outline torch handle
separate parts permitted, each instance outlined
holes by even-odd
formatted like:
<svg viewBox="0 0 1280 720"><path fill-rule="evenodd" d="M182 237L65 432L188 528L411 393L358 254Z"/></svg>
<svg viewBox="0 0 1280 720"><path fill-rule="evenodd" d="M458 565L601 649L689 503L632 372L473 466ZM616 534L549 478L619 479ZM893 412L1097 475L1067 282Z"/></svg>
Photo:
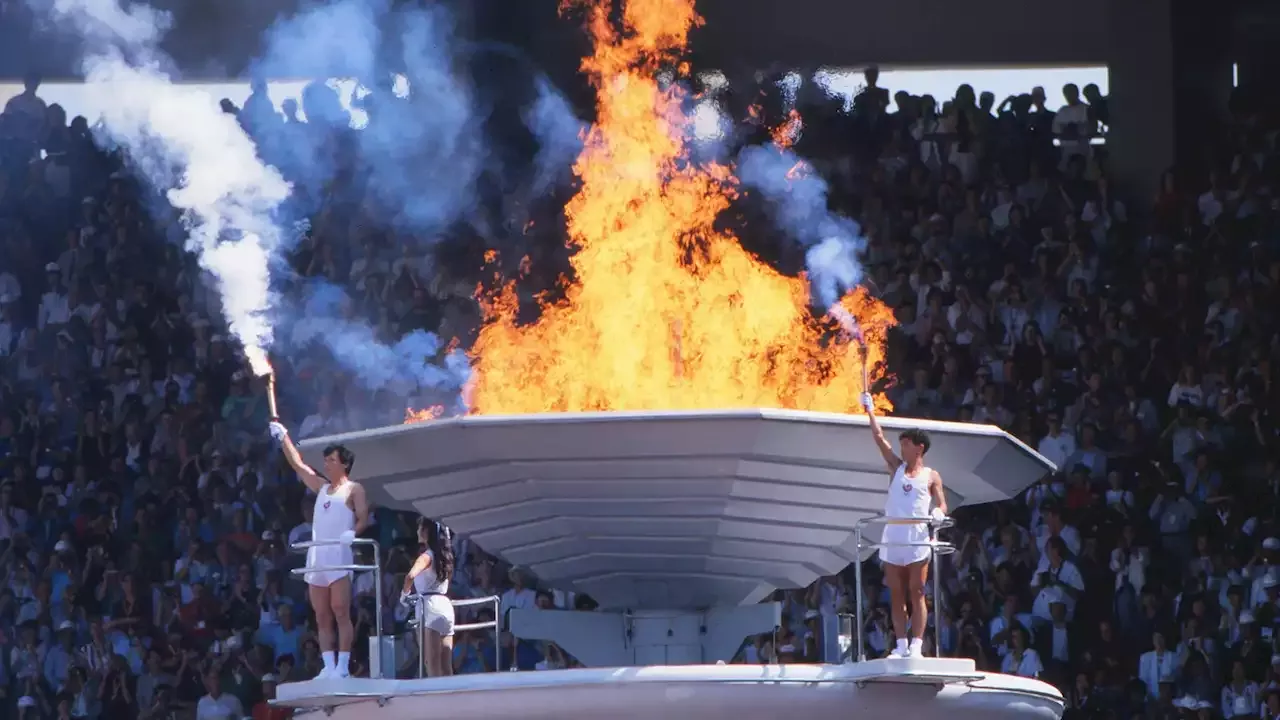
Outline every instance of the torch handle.
<svg viewBox="0 0 1280 720"><path fill-rule="evenodd" d="M275 422L279 421L275 388L274 373L268 375L267 380L267 398L269 410L270 421Z"/></svg>
<svg viewBox="0 0 1280 720"><path fill-rule="evenodd" d="M869 349L865 342L859 346L859 352L861 364L861 368L863 383L863 392L870 393L871 389L869 381L868 361Z"/></svg>

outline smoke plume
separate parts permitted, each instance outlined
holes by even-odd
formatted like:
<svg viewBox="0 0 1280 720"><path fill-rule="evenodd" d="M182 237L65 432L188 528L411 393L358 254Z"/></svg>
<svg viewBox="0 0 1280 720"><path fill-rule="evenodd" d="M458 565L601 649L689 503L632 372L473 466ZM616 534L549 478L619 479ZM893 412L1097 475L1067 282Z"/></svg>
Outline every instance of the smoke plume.
<svg viewBox="0 0 1280 720"><path fill-rule="evenodd" d="M737 176L744 185L758 191L768 203L774 222L805 250L805 263L813 289L814 301L825 310L863 279L863 268L857 259L866 242L857 223L829 210L827 204L827 182L793 152L773 144L743 148L737 159Z"/></svg>
<svg viewBox="0 0 1280 720"><path fill-rule="evenodd" d="M189 248L214 278L231 331L242 343L256 373L267 371L265 350L281 330L292 329L291 337L320 342L369 389L461 386L468 374L459 354L441 354L439 338L420 332L394 343L379 342L371 328L336 313L343 300L337 288L308 286L302 302L284 303L273 294L294 278L282 256L305 233L281 231L292 225L308 228L305 218L328 202L335 179L347 168L363 179L364 197L354 198L384 215L378 219L388 227L430 241L461 220L475 222L477 181L491 164L473 89L454 51L452 18L441 6L397 8L388 0L343 0L311 6L269 28L265 54L254 64L255 77L355 78L371 91L361 101L370 121L362 131L352 132L336 93L320 79L307 87L301 100L309 131L287 132L269 105L246 106L239 122L201 89L175 83L176 71L157 45L171 22L167 14L137 3L122 7L117 0L27 0L38 12L84 40L86 90L100 95L104 113L100 143L124 150L134 168L181 213ZM548 80L538 78L536 98L523 116L539 146L532 183L539 194L560 177L575 153L580 125ZM390 87L396 75L408 81L408 97L398 97Z"/></svg>
<svg viewBox="0 0 1280 720"><path fill-rule="evenodd" d="M223 114L216 99L199 89L174 84L163 69L170 63L157 49L158 40L170 22L167 15L141 4L124 9L113 0L54 0L47 8L54 20L73 29L85 40L86 54L82 64L88 90L103 94L103 125L109 142L126 148L137 170L166 194L170 204L180 211L188 235L187 246L215 279L232 334L240 340L255 372L267 371L265 351L273 332L267 314L270 304L269 259L278 247L279 233L271 215L289 193L289 186L277 171L258 160L254 144L231 115Z"/></svg>
<svg viewBox="0 0 1280 720"><path fill-rule="evenodd" d="M807 268L815 302L825 310L835 304L842 294L860 282L863 272L857 256L866 245L859 226L855 221L832 212L828 207L828 185L821 176L791 151L774 145L745 147L738 155L737 175L744 186L754 189L767 201L772 217L781 229L804 248Z"/></svg>

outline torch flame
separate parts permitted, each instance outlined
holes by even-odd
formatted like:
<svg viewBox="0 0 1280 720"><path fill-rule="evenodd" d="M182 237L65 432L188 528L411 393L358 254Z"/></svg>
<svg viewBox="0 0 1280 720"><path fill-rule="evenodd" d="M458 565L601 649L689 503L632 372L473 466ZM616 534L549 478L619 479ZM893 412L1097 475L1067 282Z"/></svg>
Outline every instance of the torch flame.
<svg viewBox="0 0 1280 720"><path fill-rule="evenodd" d="M689 119L681 113L682 90L659 88L657 72L676 63L691 30L702 22L690 0L626 0L620 26L615 29L607 0L580 0L595 49L581 64L598 91L598 122L589 130L575 168L581 188L565 209L575 278L560 301L543 300L537 322L517 324L517 297L512 284L480 298L486 320L470 352L473 369L468 401L476 414L771 407L838 412L857 412L863 387L859 359L831 316L814 317L806 279L782 275L745 252L736 238L715 228L715 221L737 191L730 168L720 165L696 165L688 161ZM860 322L874 378L882 374L885 334L895 320L887 307L858 288L840 302ZM773 137L792 140L800 119L794 115ZM889 410L889 402L881 396L876 405Z"/></svg>

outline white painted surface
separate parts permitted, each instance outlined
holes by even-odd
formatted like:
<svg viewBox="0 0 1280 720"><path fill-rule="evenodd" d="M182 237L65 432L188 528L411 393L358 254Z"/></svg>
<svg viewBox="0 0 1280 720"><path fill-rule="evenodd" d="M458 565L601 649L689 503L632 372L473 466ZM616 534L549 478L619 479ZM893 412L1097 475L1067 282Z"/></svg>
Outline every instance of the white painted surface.
<svg viewBox="0 0 1280 720"><path fill-rule="evenodd" d="M806 720L898 715L915 719L978 720L1028 719L1057 720L1063 711L1063 699L1055 688L1036 680L977 672L971 660L924 658L903 660L878 660L842 665L741 666L737 665L623 668L480 674L423 680L376 680L354 679L284 684L278 689L277 703L290 707L332 707L334 720L424 720L447 717L486 720L577 720L660 718L666 720L756 717L782 717L802 707Z"/></svg>

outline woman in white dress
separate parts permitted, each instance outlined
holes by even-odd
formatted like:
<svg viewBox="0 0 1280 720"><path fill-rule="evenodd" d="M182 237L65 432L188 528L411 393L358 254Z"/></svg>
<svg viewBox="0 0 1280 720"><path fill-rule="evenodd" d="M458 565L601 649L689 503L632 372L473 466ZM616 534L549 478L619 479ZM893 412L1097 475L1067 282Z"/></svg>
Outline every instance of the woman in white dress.
<svg viewBox="0 0 1280 720"><path fill-rule="evenodd" d="M402 602L408 603L411 596L422 596L424 614L416 619L425 629L424 646L421 653L428 677L451 676L455 619L454 608L447 595L455 566L455 559L451 544L451 533L447 527L424 517L419 520L418 539L425 547L406 576L401 597Z"/></svg>

